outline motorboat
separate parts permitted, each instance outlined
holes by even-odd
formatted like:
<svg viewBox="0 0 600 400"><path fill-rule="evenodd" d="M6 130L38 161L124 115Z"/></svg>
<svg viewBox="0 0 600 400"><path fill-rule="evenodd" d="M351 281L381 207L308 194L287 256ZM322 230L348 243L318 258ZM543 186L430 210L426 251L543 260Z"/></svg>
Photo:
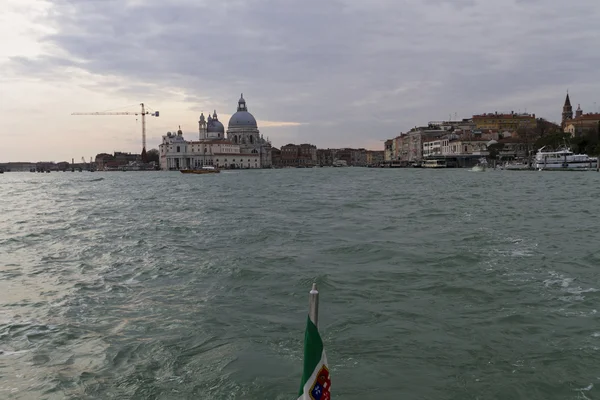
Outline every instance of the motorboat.
<svg viewBox="0 0 600 400"><path fill-rule="evenodd" d="M487 161L485 158L481 158L477 164L471 168L471 171L476 172L482 172L486 171L487 167L488 166Z"/></svg>
<svg viewBox="0 0 600 400"><path fill-rule="evenodd" d="M204 166L199 169L189 169L181 170L180 172L184 174L205 174L218 173L221 171L213 166Z"/></svg>
<svg viewBox="0 0 600 400"><path fill-rule="evenodd" d="M556 151L544 151L545 147L540 148L535 157L534 166L536 170L585 170L597 167L598 158L589 156L586 154L575 154L569 147L564 147Z"/></svg>
<svg viewBox="0 0 600 400"><path fill-rule="evenodd" d="M422 168L447 168L447 165L445 160L431 159L433 160L427 160L423 161L422 166Z"/></svg>

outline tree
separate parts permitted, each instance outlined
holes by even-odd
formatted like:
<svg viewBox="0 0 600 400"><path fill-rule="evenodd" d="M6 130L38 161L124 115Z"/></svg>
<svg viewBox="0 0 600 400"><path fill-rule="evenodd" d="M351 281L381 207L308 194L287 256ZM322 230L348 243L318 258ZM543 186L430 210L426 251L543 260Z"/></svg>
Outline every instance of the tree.
<svg viewBox="0 0 600 400"><path fill-rule="evenodd" d="M538 137L535 128L529 126L529 125L525 124L520 126L517 130L517 134L522 141L525 145L526 149L526 153L529 158L532 150L532 146L535 142Z"/></svg>
<svg viewBox="0 0 600 400"><path fill-rule="evenodd" d="M488 151L489 153L488 158L493 160L496 159L505 146L504 143L495 143L488 146Z"/></svg>
<svg viewBox="0 0 600 400"><path fill-rule="evenodd" d="M573 147L572 150L578 153L585 153L589 155L595 155L600 151L600 147L597 130L596 128L590 128L583 132L583 134L572 139L572 143Z"/></svg>
<svg viewBox="0 0 600 400"><path fill-rule="evenodd" d="M146 154L146 158L147 162L153 162L153 161L157 163L159 162L159 151L156 149L150 149Z"/></svg>
<svg viewBox="0 0 600 400"><path fill-rule="evenodd" d="M561 132L551 133L539 138L535 143L534 146L535 149L539 149L543 147L546 147L553 150L556 150L570 141L570 134Z"/></svg>
<svg viewBox="0 0 600 400"><path fill-rule="evenodd" d="M537 118L536 123L535 132L538 137L541 138L545 137L546 135L558 133L560 132L560 126L546 120L542 118Z"/></svg>

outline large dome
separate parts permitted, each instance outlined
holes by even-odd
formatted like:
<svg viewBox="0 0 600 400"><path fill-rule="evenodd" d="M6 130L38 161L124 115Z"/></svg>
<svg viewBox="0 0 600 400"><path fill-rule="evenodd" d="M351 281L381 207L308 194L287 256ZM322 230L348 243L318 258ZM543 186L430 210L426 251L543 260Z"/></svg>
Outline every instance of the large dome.
<svg viewBox="0 0 600 400"><path fill-rule="evenodd" d="M255 119L252 114L247 111L238 111L230 118L228 128L257 128L257 123Z"/></svg>
<svg viewBox="0 0 600 400"><path fill-rule="evenodd" d="M233 114L229 121L228 127L229 129L234 128L253 129L257 129L257 123L253 115L249 113L246 104L245 100L242 94L238 102L237 113Z"/></svg>

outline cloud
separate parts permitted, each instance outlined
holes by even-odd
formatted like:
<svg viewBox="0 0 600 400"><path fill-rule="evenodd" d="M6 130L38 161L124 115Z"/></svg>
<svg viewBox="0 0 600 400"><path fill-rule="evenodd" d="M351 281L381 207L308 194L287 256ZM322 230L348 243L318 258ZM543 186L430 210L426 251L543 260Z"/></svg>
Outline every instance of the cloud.
<svg viewBox="0 0 600 400"><path fill-rule="evenodd" d="M600 57L595 51L600 7L595 0L583 0L574 5L528 0L375 0L367 2L360 0L250 0L194 1L53 0L43 15L36 15L35 22L45 27L39 41L43 49L37 56L17 55L8 64L11 74L61 82L72 81L120 98L141 98L161 109L161 99L179 103L185 110L195 113L216 109L224 113L233 113L240 92L244 92L250 110L261 123L260 129L277 143L279 137L328 147L369 145L425 122L445 118L450 114L465 118L475 113L524 109L553 120L558 120L566 88L585 88L578 94L571 89L573 102L592 103L598 90L598 65Z"/></svg>

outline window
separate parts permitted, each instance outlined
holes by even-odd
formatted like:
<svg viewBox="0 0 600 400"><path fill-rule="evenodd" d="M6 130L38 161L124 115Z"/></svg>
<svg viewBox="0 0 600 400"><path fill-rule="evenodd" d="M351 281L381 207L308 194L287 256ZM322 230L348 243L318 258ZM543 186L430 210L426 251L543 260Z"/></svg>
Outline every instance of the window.
<svg viewBox="0 0 600 400"><path fill-rule="evenodd" d="M180 146L177 146L177 152L180 152Z"/></svg>

